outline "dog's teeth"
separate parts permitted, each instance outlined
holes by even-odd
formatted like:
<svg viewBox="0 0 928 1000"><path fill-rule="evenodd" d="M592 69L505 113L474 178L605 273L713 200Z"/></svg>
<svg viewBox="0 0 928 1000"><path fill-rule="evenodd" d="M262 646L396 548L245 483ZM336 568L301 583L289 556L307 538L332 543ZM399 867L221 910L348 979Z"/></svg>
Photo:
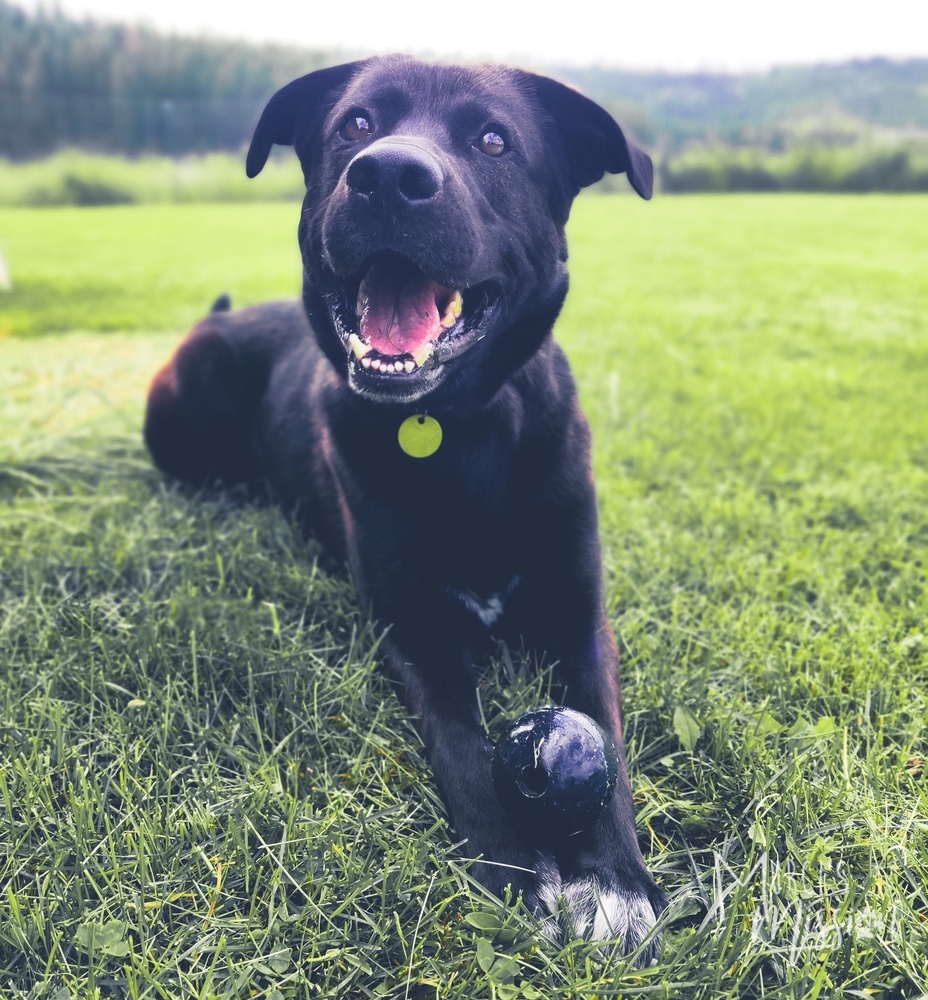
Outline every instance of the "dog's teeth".
<svg viewBox="0 0 928 1000"><path fill-rule="evenodd" d="M388 363L383 366L381 370L392 374L395 369L393 363Z"/></svg>
<svg viewBox="0 0 928 1000"><path fill-rule="evenodd" d="M362 360L372 349L370 345L365 343L361 339L357 334L352 333L349 337L349 345L356 358Z"/></svg>
<svg viewBox="0 0 928 1000"><path fill-rule="evenodd" d="M415 361L410 359L405 362L405 371L410 374L417 366Z"/></svg>
<svg viewBox="0 0 928 1000"><path fill-rule="evenodd" d="M429 341L416 351L412 352L412 357L417 366L422 366L426 360L430 357L433 349L433 342Z"/></svg>
<svg viewBox="0 0 928 1000"><path fill-rule="evenodd" d="M371 360L370 364L373 369L380 371L381 369L382 364L380 358L376 358Z"/></svg>
<svg viewBox="0 0 928 1000"><path fill-rule="evenodd" d="M460 291L455 291L449 299L445 307L444 315L441 320L442 327L447 329L453 326L461 314L463 306L463 298Z"/></svg>
<svg viewBox="0 0 928 1000"><path fill-rule="evenodd" d="M367 357L363 357L360 359L363 367L370 368L372 363L371 359Z"/></svg>

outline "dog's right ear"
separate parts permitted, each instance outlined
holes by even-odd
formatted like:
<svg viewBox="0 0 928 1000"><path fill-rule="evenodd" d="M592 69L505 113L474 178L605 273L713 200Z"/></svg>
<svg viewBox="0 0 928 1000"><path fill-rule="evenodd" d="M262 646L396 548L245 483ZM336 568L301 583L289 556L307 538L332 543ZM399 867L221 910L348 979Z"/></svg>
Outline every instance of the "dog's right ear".
<svg viewBox="0 0 928 1000"><path fill-rule="evenodd" d="M304 131L308 123L320 123L334 102L333 95L340 93L365 61L361 60L316 71L299 78L281 88L268 102L258 122L246 159L246 173L249 178L255 177L263 169L273 145L295 145L297 126Z"/></svg>
<svg viewBox="0 0 928 1000"><path fill-rule="evenodd" d="M558 133L566 162L569 193L571 199L583 188L599 180L606 173L625 173L632 188L645 200L651 199L653 190L653 166L650 157L627 140L619 125L606 110L574 89L544 76L521 72L520 77L534 92Z"/></svg>

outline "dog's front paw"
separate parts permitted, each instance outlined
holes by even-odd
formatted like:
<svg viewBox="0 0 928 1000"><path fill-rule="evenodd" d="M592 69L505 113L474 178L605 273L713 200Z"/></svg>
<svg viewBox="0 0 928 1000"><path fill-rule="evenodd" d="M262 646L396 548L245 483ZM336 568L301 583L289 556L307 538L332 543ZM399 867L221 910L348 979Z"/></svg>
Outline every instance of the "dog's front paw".
<svg viewBox="0 0 928 1000"><path fill-rule="evenodd" d="M626 955L636 952L634 963L644 968L659 959L661 947L660 935L653 932L655 923L665 904L660 892L647 876L639 882L608 872L588 872L565 879L554 862L543 860L536 868L536 894L547 914L541 923L547 937L559 942L572 935L603 942L606 948L617 947Z"/></svg>
<svg viewBox="0 0 928 1000"><path fill-rule="evenodd" d="M583 859L576 855L565 857L545 849L527 847L519 841L500 837L492 851L485 851L473 870L474 875L501 900L521 900L540 922L544 935L557 944L575 936L601 942L606 950L618 949L624 955L634 954L635 965L646 966L659 959L661 946L660 935L654 931L657 918L666 905L663 894L643 866L624 872L603 859L597 862L588 857Z"/></svg>

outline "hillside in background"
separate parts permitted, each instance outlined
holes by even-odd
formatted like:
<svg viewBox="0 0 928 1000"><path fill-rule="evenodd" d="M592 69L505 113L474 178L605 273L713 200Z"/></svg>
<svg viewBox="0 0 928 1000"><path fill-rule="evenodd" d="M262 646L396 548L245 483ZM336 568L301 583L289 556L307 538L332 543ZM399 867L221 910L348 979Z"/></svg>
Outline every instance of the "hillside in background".
<svg viewBox="0 0 928 1000"><path fill-rule="evenodd" d="M928 190L928 59L901 61L876 59L833 65L785 67L754 74L636 72L604 68L550 67L551 74L573 83L607 106L632 136L659 159L664 190L785 189ZM164 35L150 29L74 20L56 12L30 15L5 0L0 0L0 156L15 161L35 159L67 146L120 154L159 153L174 156L242 148L264 101L278 87L299 74L348 58L350 54Z"/></svg>
<svg viewBox="0 0 928 1000"><path fill-rule="evenodd" d="M928 138L928 59L901 61L870 59L831 65L779 67L764 73L745 74L633 72L596 67L558 70L559 77L573 82L590 95L620 111L623 104L634 117L641 141L663 144L664 150L678 151L691 141L720 141L733 146L765 144L771 151L781 151L791 142L801 139L828 145L850 145L864 132L887 139Z"/></svg>

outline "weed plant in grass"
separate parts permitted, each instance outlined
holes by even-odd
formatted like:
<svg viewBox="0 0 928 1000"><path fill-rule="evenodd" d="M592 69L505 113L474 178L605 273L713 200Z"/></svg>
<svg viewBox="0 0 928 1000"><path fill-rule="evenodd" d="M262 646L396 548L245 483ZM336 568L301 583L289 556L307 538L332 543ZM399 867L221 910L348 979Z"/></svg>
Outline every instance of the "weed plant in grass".
<svg viewBox="0 0 928 1000"><path fill-rule="evenodd" d="M0 213L0 229L35 333L58 329L72 292L84 332L0 339L0 997L617 997L923 997L928 991L928 778L926 774L928 482L926 199L741 198L580 200L572 220L572 293L560 326L593 428L611 617L621 643L630 767L646 854L671 897L662 963L636 971L578 941L559 948L542 940L530 922L486 897L467 875L466 846L456 849L409 720L376 670L378 639L343 576L330 570L273 504L226 491L195 495L160 479L143 451L138 433L145 382L181 332L222 289L246 301L277 294L294 273L293 218L239 208L188 208L187 239L174 245L184 214L158 219L141 209L103 210L108 239L80 243L81 212ZM481 704L491 732L547 695L517 655L500 654L481 681ZM97 254L108 262L93 295L79 296ZM0 321L19 331L18 307L0 293ZM68 240L88 255L66 275Z"/></svg>

